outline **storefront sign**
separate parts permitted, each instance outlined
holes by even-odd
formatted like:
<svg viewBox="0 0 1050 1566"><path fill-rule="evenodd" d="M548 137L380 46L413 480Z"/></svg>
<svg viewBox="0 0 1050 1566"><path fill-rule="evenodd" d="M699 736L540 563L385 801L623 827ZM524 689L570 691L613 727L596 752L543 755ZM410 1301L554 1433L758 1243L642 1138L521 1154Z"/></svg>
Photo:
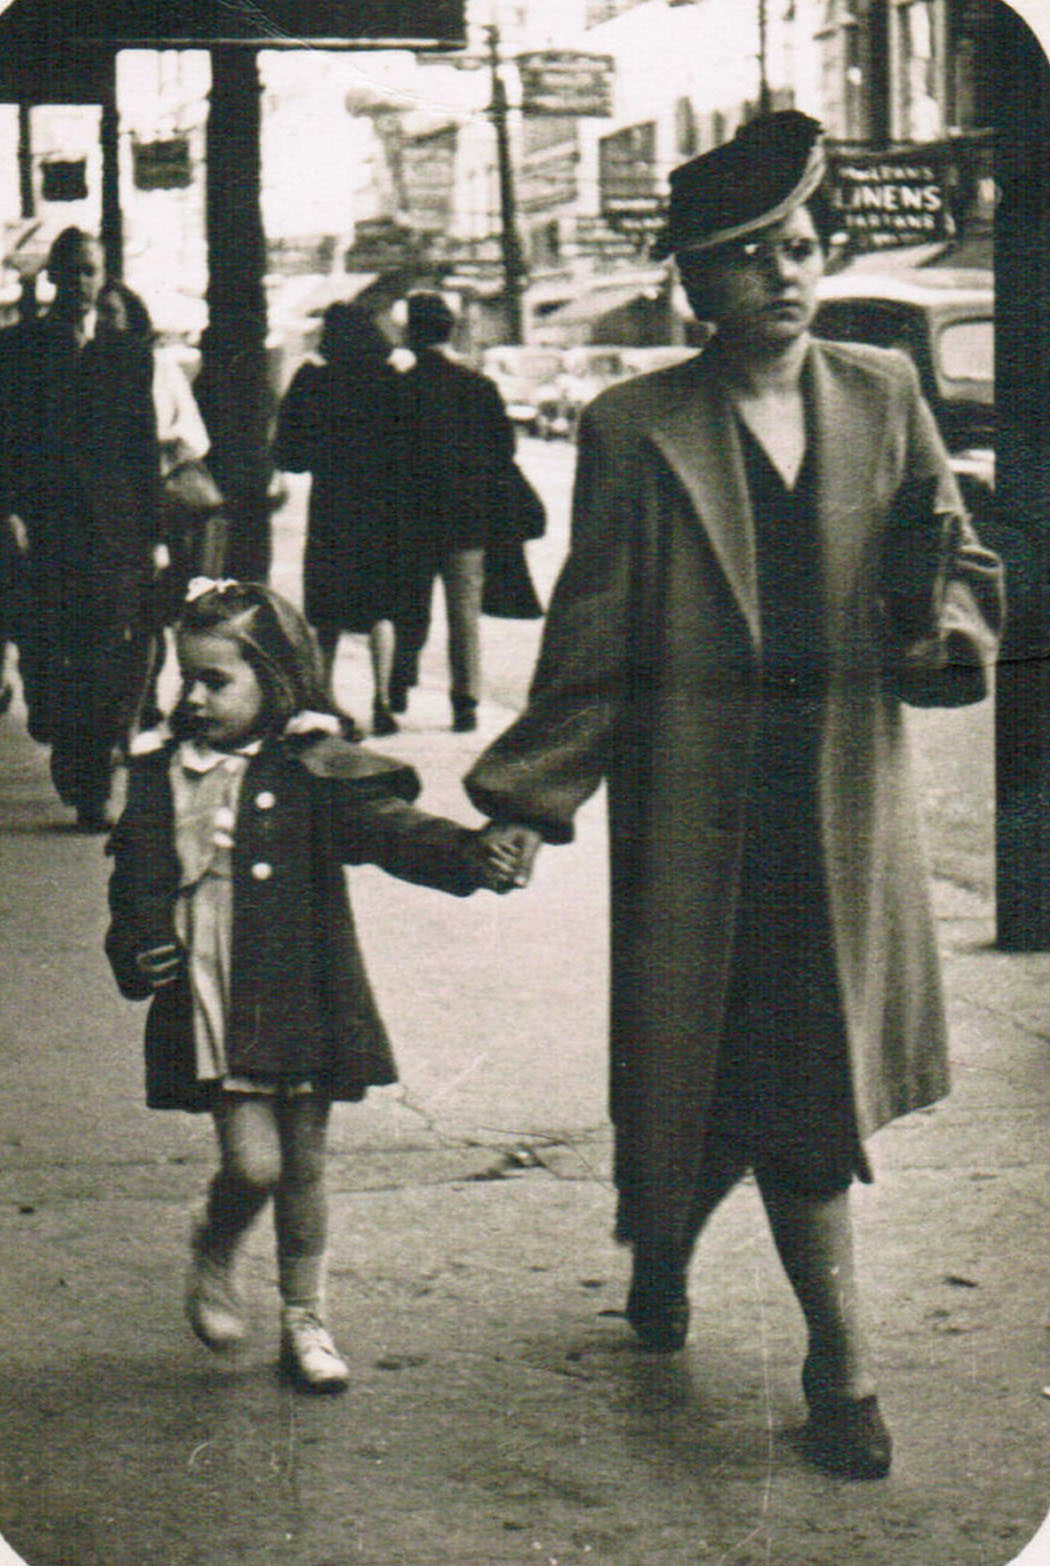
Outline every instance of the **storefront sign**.
<svg viewBox="0 0 1050 1566"><path fill-rule="evenodd" d="M45 201L58 203L83 201L88 195L85 158L68 160L53 159L42 163L42 196Z"/></svg>
<svg viewBox="0 0 1050 1566"><path fill-rule="evenodd" d="M523 54L516 57L522 92L522 110L525 115L561 115L611 117L614 63L611 57L564 51L544 51Z"/></svg>
<svg viewBox="0 0 1050 1566"><path fill-rule="evenodd" d="M409 221L414 228L434 232L444 231L452 222L457 132L456 127L447 127L427 135L405 140L401 150L401 170Z"/></svg>
<svg viewBox="0 0 1050 1566"><path fill-rule="evenodd" d="M953 198L959 182L958 171L945 156L943 147L933 146L890 152L831 152L829 156L831 195L854 249L864 251L937 242L954 233Z"/></svg>
<svg viewBox="0 0 1050 1566"><path fill-rule="evenodd" d="M188 187L193 180L188 136L180 135L148 142L132 141L134 186L142 190L168 190Z"/></svg>

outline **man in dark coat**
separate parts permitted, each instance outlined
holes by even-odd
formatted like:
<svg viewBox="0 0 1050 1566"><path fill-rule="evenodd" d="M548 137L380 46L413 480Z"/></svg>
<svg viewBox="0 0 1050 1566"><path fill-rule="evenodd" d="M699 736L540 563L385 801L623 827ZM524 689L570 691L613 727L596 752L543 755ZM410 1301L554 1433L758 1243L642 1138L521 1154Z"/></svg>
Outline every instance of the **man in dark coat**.
<svg viewBox="0 0 1050 1566"><path fill-rule="evenodd" d="M439 574L443 583L448 624L453 728L460 732L474 730L481 687L480 619L484 581L484 549L505 502L505 478L513 462L514 433L497 388L489 379L449 359L445 353L456 319L441 295L421 291L408 299L407 344L417 361L403 376L403 416L401 462L402 537L413 560L414 601L411 613L398 621L398 645L391 693L394 710L403 710L409 686L416 682L419 655L428 633L433 580Z"/></svg>
<svg viewBox="0 0 1050 1566"><path fill-rule="evenodd" d="M97 302L105 277L103 253L95 237L71 227L56 239L47 266L56 296L46 315L0 333L0 515L25 566L29 603L19 635L23 680L33 736L51 742L51 774L62 801L75 807L81 830L104 830L114 747L123 740L137 689L144 676L148 637L144 610L148 587L166 555L159 534L159 474L150 353L97 335Z"/></svg>

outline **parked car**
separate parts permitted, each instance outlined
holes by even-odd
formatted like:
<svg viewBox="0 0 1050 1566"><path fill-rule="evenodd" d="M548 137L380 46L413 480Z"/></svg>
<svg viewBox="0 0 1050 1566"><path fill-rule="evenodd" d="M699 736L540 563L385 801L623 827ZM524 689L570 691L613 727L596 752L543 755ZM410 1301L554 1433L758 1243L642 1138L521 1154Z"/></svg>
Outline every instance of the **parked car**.
<svg viewBox="0 0 1050 1566"><path fill-rule="evenodd" d="M915 362L924 393L937 419L968 505L979 516L990 511L995 472L994 287L992 275L988 270L940 268L880 269L873 264L850 267L823 280L814 330L821 337L903 349Z"/></svg>
<svg viewBox="0 0 1050 1566"><path fill-rule="evenodd" d="M549 407L558 401L556 390L562 369L562 355L557 349L512 345L504 345L485 349L480 370L497 385L509 416L518 428L531 433L544 434L541 402Z"/></svg>

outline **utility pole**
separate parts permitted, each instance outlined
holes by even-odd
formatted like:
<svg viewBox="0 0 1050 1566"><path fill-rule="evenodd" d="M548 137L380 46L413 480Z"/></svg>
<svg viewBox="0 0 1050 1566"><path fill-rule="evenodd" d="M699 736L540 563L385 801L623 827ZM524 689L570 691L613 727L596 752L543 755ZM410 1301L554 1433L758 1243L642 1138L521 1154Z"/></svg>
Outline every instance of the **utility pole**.
<svg viewBox="0 0 1050 1566"><path fill-rule="evenodd" d="M491 24L486 30L491 76L491 96L489 110L496 133L500 210L500 237L504 282L504 295L508 342L520 344L523 336L522 301L521 297L524 278L524 267L516 219L516 206L508 126L508 107L506 89L500 70L499 27Z"/></svg>
<svg viewBox="0 0 1050 1566"><path fill-rule="evenodd" d="M758 0L759 54L759 109L763 114L771 109L771 98L768 79L768 0Z"/></svg>

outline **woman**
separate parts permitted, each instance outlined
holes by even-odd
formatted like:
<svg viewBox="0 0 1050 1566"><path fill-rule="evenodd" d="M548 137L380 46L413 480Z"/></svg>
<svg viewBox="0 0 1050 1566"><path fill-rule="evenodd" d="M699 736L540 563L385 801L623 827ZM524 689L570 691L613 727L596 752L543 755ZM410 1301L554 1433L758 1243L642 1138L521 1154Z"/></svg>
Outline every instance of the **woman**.
<svg viewBox="0 0 1050 1566"><path fill-rule="evenodd" d="M886 1121L932 1102L947 1092L947 1056L937 954L911 796L900 700L959 702L978 698L1001 612L1001 568L973 534L911 364L894 352L813 341L809 335L829 232L819 125L794 110L758 117L730 143L674 171L667 239L695 314L716 329L701 357L611 389L588 408L581 423L572 551L556 590L527 711L483 756L466 781L472 799L522 841L568 842L575 809L607 779L612 853L611 1109L615 1127L618 1235L635 1253L627 1317L646 1348L680 1349L689 1324L685 1271L707 1217L749 1166L754 1170L780 1255L806 1319L809 1348L803 1372L812 1458L854 1478L880 1477L890 1466L891 1439L881 1419L857 1302L848 1189L854 1176L871 1180L863 1139Z"/></svg>
<svg viewBox="0 0 1050 1566"><path fill-rule="evenodd" d="M341 632L365 633L369 636L374 682L373 727L375 734L390 734L398 728L390 708L390 680L395 648L395 625L402 591L395 484L399 435L399 376L389 363L390 345L368 313L351 304L336 303L326 311L320 349L323 365L307 361L296 373L281 405L273 457L279 469L312 473L304 563L304 604L306 615L317 632L329 684Z"/></svg>

